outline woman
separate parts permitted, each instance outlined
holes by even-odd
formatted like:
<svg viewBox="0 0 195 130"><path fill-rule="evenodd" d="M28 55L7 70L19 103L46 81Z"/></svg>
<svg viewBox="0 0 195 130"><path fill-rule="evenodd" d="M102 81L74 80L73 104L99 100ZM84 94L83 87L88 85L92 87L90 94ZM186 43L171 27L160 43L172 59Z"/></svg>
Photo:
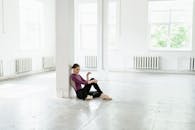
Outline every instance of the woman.
<svg viewBox="0 0 195 130"><path fill-rule="evenodd" d="M91 73L92 72L88 72L86 75L87 79L86 80L82 78L82 76L78 73L80 72L80 68L79 64L75 64L72 66L73 72L71 75L71 79L74 83L74 87L76 94L79 99L88 100L90 100L94 98L99 97L105 100L112 100L112 98L107 95L103 94L102 90L99 87L97 83L97 80L93 78L89 80L89 76ZM92 86L97 90L95 91L90 91L90 90ZM86 85L82 88L81 84Z"/></svg>

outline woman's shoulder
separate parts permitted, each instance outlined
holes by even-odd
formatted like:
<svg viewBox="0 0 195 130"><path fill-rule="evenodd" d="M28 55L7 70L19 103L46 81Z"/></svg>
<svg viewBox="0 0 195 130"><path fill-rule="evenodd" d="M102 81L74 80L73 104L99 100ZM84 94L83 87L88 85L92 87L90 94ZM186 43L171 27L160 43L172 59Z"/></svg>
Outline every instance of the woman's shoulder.
<svg viewBox="0 0 195 130"><path fill-rule="evenodd" d="M72 72L71 77L81 77L81 75L77 74L73 74Z"/></svg>

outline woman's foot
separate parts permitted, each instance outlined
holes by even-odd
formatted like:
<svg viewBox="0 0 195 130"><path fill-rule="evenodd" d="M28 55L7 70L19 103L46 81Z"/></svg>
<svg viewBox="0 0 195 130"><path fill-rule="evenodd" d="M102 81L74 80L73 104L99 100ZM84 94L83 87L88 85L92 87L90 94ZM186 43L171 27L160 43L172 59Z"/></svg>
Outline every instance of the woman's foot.
<svg viewBox="0 0 195 130"><path fill-rule="evenodd" d="M92 100L93 98L94 97L90 95L86 95L88 96L84 99L87 100Z"/></svg>
<svg viewBox="0 0 195 130"><path fill-rule="evenodd" d="M107 95L102 93L100 97L101 98L104 100L112 100L112 98Z"/></svg>

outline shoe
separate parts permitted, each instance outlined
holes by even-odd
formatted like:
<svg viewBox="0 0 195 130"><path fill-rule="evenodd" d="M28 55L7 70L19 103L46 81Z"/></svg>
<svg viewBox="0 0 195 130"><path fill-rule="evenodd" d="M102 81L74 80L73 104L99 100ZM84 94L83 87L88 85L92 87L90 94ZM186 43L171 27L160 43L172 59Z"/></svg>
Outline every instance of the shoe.
<svg viewBox="0 0 195 130"><path fill-rule="evenodd" d="M112 100L112 98L105 94L101 94L100 98L102 98L104 100Z"/></svg>
<svg viewBox="0 0 195 130"><path fill-rule="evenodd" d="M84 99L87 100L92 100L93 98L93 96L87 95L88 96Z"/></svg>

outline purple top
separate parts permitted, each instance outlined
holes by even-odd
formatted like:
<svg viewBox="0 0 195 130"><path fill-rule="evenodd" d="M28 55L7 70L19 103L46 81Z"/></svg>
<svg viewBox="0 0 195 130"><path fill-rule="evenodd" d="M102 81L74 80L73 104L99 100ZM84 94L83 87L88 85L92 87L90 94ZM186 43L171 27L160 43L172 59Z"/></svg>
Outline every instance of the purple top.
<svg viewBox="0 0 195 130"><path fill-rule="evenodd" d="M79 75L75 74L71 74L71 79L74 81L75 85L75 91L82 89L81 84L85 84L84 85L89 83Z"/></svg>

